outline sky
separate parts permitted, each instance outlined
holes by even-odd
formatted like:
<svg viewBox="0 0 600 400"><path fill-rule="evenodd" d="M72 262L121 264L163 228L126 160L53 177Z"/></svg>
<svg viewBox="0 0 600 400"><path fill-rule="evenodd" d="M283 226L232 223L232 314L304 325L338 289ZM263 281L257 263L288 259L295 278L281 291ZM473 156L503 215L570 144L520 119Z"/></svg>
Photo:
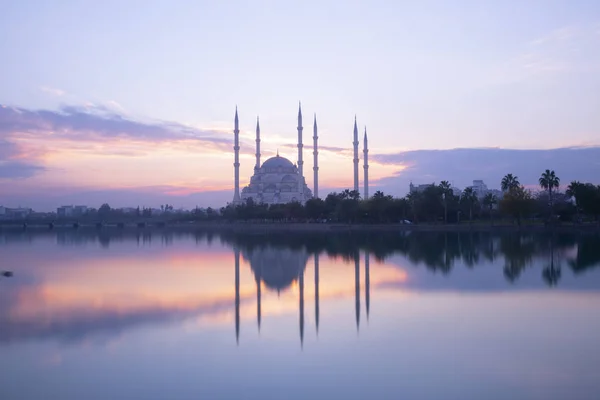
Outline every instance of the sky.
<svg viewBox="0 0 600 400"><path fill-rule="evenodd" d="M226 1L62 1L2 2L0 18L0 205L50 210L62 204L82 203L97 207L106 201L113 206L157 206L166 202L176 207L221 206L233 198L233 113L238 106L241 131L241 184L248 183L254 163L254 133L256 118L260 116L263 161L278 152L296 162L296 117L300 100L304 117L305 170L312 170L312 124L315 113L318 121L320 150L320 194L352 186L352 131L355 114L362 136L365 126L369 136L371 193L378 188L395 195L405 195L409 184L448 180L463 188L476 178L497 189L502 175L513 172L527 185L535 185L542 170L554 169L564 184L574 179L598 182L600 170L600 78L600 4L596 1L368 1ZM307 184L312 188L312 173L306 174Z"/></svg>

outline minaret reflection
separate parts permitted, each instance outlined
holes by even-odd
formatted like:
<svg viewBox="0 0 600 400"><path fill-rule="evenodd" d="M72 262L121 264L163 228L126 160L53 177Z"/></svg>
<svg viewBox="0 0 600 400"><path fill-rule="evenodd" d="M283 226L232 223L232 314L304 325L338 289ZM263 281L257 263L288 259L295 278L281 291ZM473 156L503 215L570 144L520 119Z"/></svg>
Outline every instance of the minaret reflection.
<svg viewBox="0 0 600 400"><path fill-rule="evenodd" d="M314 275L315 297L315 316L316 332L318 336L319 324L319 254L315 252L314 259L314 269L315 277Z"/></svg>
<svg viewBox="0 0 600 400"><path fill-rule="evenodd" d="M303 346L304 326L304 269L300 270L299 279L299 322L301 347Z"/></svg>
<svg viewBox="0 0 600 400"><path fill-rule="evenodd" d="M360 314L360 261L360 257L358 252L356 252L354 257L355 265L355 303L356 321L357 331L359 330Z"/></svg>
<svg viewBox="0 0 600 400"><path fill-rule="evenodd" d="M368 252L365 252L365 294L366 312L367 322L369 318L370 298L370 256Z"/></svg>
<svg viewBox="0 0 600 400"><path fill-rule="evenodd" d="M279 292L288 288L296 281L298 281L299 287L299 307L300 339L302 345L304 334L304 273L309 256L306 250L300 250L267 246L262 247L250 247L242 249L242 256L248 261L253 272L256 284L257 306L257 319L258 329L260 333L262 314L262 287Z"/></svg>
<svg viewBox="0 0 600 400"><path fill-rule="evenodd" d="M256 314L258 331L260 334L262 321L262 301L263 289L274 292L284 291L293 286L296 281L298 285L298 315L300 344L303 349L305 330L305 279L306 265L310 256L305 249L304 250L267 246L234 247L235 263L235 317L236 343L239 344L240 328L240 255L248 262L253 273L256 286ZM362 255L360 251L356 251L353 256L355 273L355 307L356 329L360 332L361 292L361 270L360 266ZM319 334L320 322L320 254L316 252L313 256L314 270L314 279L315 325L317 338ZM365 299L367 322L370 314L370 256L366 251L364 255L365 271Z"/></svg>
<svg viewBox="0 0 600 400"><path fill-rule="evenodd" d="M255 276L256 285L257 299L257 320L258 330L260 333L261 323L261 284L262 266L260 266Z"/></svg>
<svg viewBox="0 0 600 400"><path fill-rule="evenodd" d="M236 343L240 344L239 343L240 319L240 253L239 249L235 248L234 250L235 260L235 313L236 335Z"/></svg>

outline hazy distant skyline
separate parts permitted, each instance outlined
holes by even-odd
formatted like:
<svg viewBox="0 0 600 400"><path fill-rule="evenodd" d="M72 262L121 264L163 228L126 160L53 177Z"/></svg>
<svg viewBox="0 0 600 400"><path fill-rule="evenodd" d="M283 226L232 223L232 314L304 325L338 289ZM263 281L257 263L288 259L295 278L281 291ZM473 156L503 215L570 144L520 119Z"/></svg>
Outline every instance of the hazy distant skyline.
<svg viewBox="0 0 600 400"><path fill-rule="evenodd" d="M416 158L419 150L466 148L547 149L600 146L600 3L593 1L491 1L351 2L331 1L279 2L132 1L124 2L55 1L51 3L24 1L3 4L0 19L0 52L3 56L0 89L0 205L44 203L51 209L64 199L73 204L89 199L121 205L127 199L114 193L128 193L188 207L198 204L222 205L233 189L232 136L234 108L239 107L243 142L241 174L242 185L252 173L256 116L260 114L263 160L278 150L295 162L297 101L302 101L305 131L305 169L311 168L312 115L317 113L320 141L320 187L326 188L352 187L351 147L353 119L356 113L360 129L369 128L372 191L382 187L393 194L405 194L404 182L427 183L432 177L455 181L460 187L475 179L494 180L501 169L523 176L537 176L545 168L555 169L563 181L574 174L599 176L600 166L589 157L566 159L536 155L540 163L510 163L516 153L506 152L493 166L485 157L465 168L445 168L457 175L440 178L423 166L432 160ZM453 163L468 163L463 158L451 158ZM410 157L411 169L402 161Z"/></svg>

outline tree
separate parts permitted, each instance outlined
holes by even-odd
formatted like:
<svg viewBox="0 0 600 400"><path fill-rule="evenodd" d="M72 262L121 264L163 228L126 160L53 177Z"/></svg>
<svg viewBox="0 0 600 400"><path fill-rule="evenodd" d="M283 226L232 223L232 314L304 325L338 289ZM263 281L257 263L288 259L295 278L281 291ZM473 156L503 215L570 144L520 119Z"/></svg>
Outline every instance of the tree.
<svg viewBox="0 0 600 400"><path fill-rule="evenodd" d="M440 182L439 187L442 192L442 196L444 208L444 221L447 225L447 207L448 197L452 195L452 191L450 183L444 180Z"/></svg>
<svg viewBox="0 0 600 400"><path fill-rule="evenodd" d="M549 202L550 212L550 216L552 216L553 208L553 204L552 191L554 188L559 189L560 179L556 175L554 170L546 169L539 179L539 183L542 188L548 191Z"/></svg>
<svg viewBox="0 0 600 400"><path fill-rule="evenodd" d="M597 218L600 213L600 186L597 186L590 183L583 183L573 180L567 188L566 195L575 199L577 211L578 213L580 211L587 215L593 215Z"/></svg>
<svg viewBox="0 0 600 400"><path fill-rule="evenodd" d="M523 186L519 186L508 191L500 202L500 210L516 219L519 226L521 225L521 221L524 215L530 213L534 205L534 201L530 192L526 190Z"/></svg>
<svg viewBox="0 0 600 400"><path fill-rule="evenodd" d="M359 191L355 190L351 190L353 191L349 191L348 197L349 199L357 201L360 200L360 195Z"/></svg>
<svg viewBox="0 0 600 400"><path fill-rule="evenodd" d="M469 211L469 220L471 223L472 219L472 215L473 207L478 203L478 199L477 196L472 187L468 187L464 189L464 190L461 197L461 201L468 207Z"/></svg>
<svg viewBox="0 0 600 400"><path fill-rule="evenodd" d="M581 206L581 196L584 189L584 184L578 181L572 181L568 186L565 193L568 198L573 198L575 201L576 217L577 223L581 222L580 218L579 213Z"/></svg>
<svg viewBox="0 0 600 400"><path fill-rule="evenodd" d="M324 218L326 215L326 206L325 202L321 199L317 198L313 198L308 200L305 204L306 214L308 218L315 220Z"/></svg>
<svg viewBox="0 0 600 400"><path fill-rule="evenodd" d="M106 203L103 203L98 210L98 216L102 219L104 219L108 217L111 211L111 207Z"/></svg>
<svg viewBox="0 0 600 400"><path fill-rule="evenodd" d="M483 205L487 208L488 208L491 223L493 224L493 218L492 211L493 207L498 201L496 197L493 193L489 192L484 197L482 201Z"/></svg>
<svg viewBox="0 0 600 400"><path fill-rule="evenodd" d="M382 191L378 190L372 195L372 199L379 200L386 198L391 200L393 196L385 195Z"/></svg>
<svg viewBox="0 0 600 400"><path fill-rule="evenodd" d="M386 195L381 191L377 191L365 202L362 212L362 216L366 218L368 221L372 221L380 223L385 222L396 221L400 218L395 215L392 211L394 205L393 202L394 200L392 196Z"/></svg>
<svg viewBox="0 0 600 400"><path fill-rule="evenodd" d="M508 191L519 188L520 187L520 183L517 176L514 176L510 173L503 177L503 178L501 182L501 187L502 191Z"/></svg>

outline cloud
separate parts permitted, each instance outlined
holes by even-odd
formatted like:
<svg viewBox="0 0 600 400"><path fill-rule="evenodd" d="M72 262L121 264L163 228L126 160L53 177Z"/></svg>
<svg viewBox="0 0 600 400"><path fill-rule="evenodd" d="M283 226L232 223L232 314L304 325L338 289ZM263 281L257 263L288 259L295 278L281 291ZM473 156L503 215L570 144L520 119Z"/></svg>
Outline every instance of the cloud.
<svg viewBox="0 0 600 400"><path fill-rule="evenodd" d="M567 147L547 150L520 150L493 148L437 150L425 150L411 151L389 154L372 154L371 158L382 164L395 165L399 170L394 176L372 181L374 185L382 190L395 194L405 194L411 181L418 184L448 180L458 187L463 188L472 184L473 179L483 179L490 188L498 188L502 177L508 173L516 174L523 184L537 186L540 173L546 169L554 169L564 185L574 179L586 182L600 183L600 147Z"/></svg>
<svg viewBox="0 0 600 400"><path fill-rule="evenodd" d="M319 145L318 148L319 152L328 152L336 154L341 155L347 156L352 154L352 148L346 148L331 146L325 146ZM297 149L297 144L284 144L281 148ZM305 150L312 149L312 144L309 145L305 144L304 145Z"/></svg>
<svg viewBox="0 0 600 400"><path fill-rule="evenodd" d="M537 38L531 41L529 45L536 46L541 46L549 44L565 42L570 40L581 34L580 29L570 26L566 26L554 30L547 34L543 36Z"/></svg>
<svg viewBox="0 0 600 400"><path fill-rule="evenodd" d="M596 49L600 46L594 26L565 26L549 32L526 43L520 53L516 54L496 69L492 75L493 82L502 84L518 82L535 78L543 78L554 77L558 74L569 72L595 72L600 66L600 57Z"/></svg>
<svg viewBox="0 0 600 400"><path fill-rule="evenodd" d="M1 139L0 140L0 178L7 178L11 179L20 178L28 178L33 176L40 172L44 172L45 168L35 163L21 160L23 154L14 143Z"/></svg>
<svg viewBox="0 0 600 400"><path fill-rule="evenodd" d="M62 138L78 141L96 141L100 139L130 139L155 142L164 141L191 140L216 148L230 150L233 138L225 136L224 132L197 129L180 124L160 121L152 122L143 122L123 117L107 107L100 105L90 105L82 107L65 105L57 111L4 107L0 108L0 135L9 135L19 133L45 135L54 139Z"/></svg>
<svg viewBox="0 0 600 400"><path fill-rule="evenodd" d="M8 178L12 179L17 178L29 178L35 175L40 172L43 172L46 168L33 164L18 162L12 162L0 161L0 178Z"/></svg>
<svg viewBox="0 0 600 400"><path fill-rule="evenodd" d="M40 90L46 93L48 93L59 97L64 95L67 93L63 90L54 88L46 86L42 86L41 88L40 86Z"/></svg>

